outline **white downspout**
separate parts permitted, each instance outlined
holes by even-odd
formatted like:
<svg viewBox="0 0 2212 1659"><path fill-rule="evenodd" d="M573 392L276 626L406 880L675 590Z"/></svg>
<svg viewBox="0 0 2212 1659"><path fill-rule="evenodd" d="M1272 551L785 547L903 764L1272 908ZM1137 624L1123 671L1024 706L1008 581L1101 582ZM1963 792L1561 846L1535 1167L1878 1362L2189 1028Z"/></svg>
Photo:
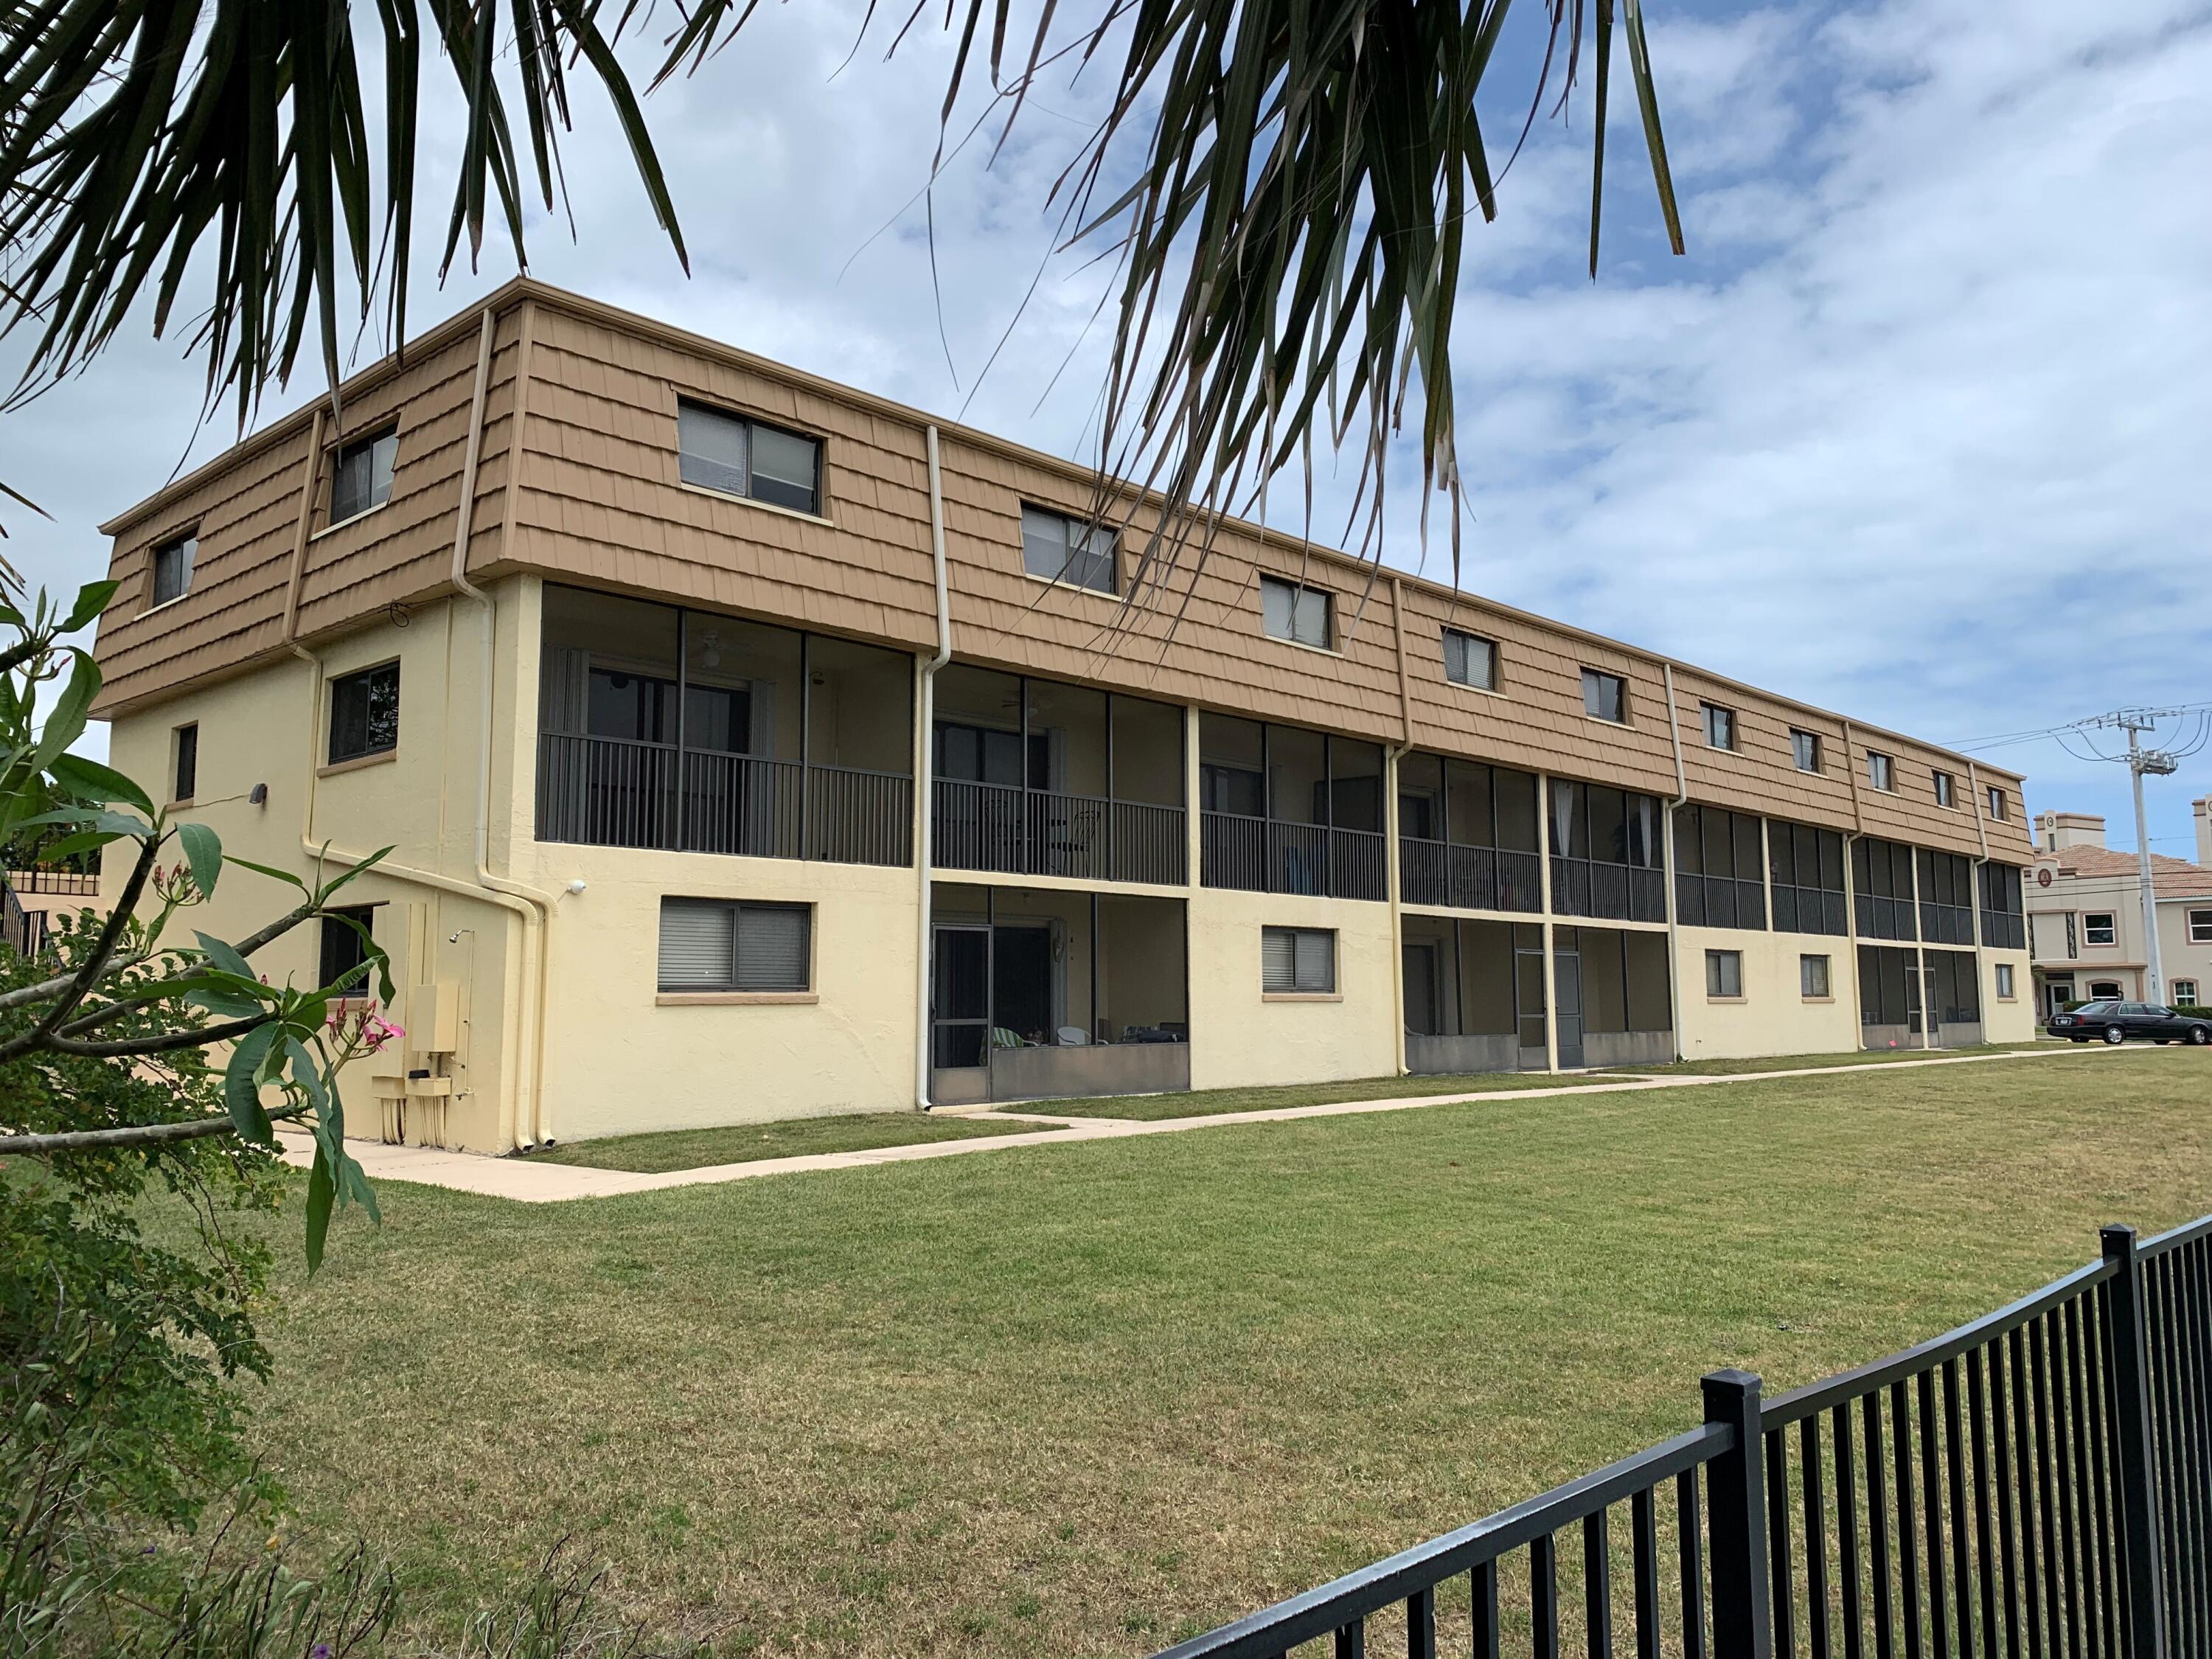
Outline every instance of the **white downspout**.
<svg viewBox="0 0 2212 1659"><path fill-rule="evenodd" d="M1970 901L1977 966L1977 989L1984 1002L1981 1009L1984 1041L1989 1041L1990 1004L1994 1000L1994 986L1983 984L1984 945L1982 931L1982 872L1990 858L1984 803L1975 762L1968 758L1970 793L1969 806L1973 814L1981 854L1973 860Z"/></svg>
<svg viewBox="0 0 2212 1659"><path fill-rule="evenodd" d="M1401 579L1391 576L1395 653L1402 720L1402 741L1385 750L1384 794L1386 848L1386 877L1391 939L1395 1070L1401 1076L1408 1073L1403 954L1403 915L1397 769L1400 763L1414 745L1405 636ZM1464 995L1455 980L1454 991L1456 1002Z"/></svg>
<svg viewBox="0 0 2212 1659"><path fill-rule="evenodd" d="M1662 662L1677 793L1668 808L1662 835L1662 861L1669 963L1670 1015L1676 1059L1687 1058L1682 1027L1680 980L1685 970L1680 952L1675 865L1674 830L1676 814L1687 802L1685 766L1671 662Z"/></svg>
<svg viewBox="0 0 2212 1659"><path fill-rule="evenodd" d="M932 839L932 774L934 677L952 654L938 428L933 422L926 428L928 509L936 607L937 652L919 664L915 766L917 907L917 935L915 1094L918 1110L927 1111L931 1103L930 992L933 920L931 894Z"/></svg>
<svg viewBox="0 0 2212 1659"><path fill-rule="evenodd" d="M518 1041L518 1061L527 1060L527 1071L517 1071L514 1139L518 1151L553 1139L543 1084L543 1063L550 959L548 936L553 901L536 890L495 874L489 866L489 803L495 693L495 605L491 597L471 582L465 573L495 321L489 307L483 314L470 426L456 517L450 574L453 586L480 606L479 736L473 859L476 884L487 893L520 902L506 906L520 912L524 924L521 1001L528 1021ZM519 430L510 441L519 462Z"/></svg>

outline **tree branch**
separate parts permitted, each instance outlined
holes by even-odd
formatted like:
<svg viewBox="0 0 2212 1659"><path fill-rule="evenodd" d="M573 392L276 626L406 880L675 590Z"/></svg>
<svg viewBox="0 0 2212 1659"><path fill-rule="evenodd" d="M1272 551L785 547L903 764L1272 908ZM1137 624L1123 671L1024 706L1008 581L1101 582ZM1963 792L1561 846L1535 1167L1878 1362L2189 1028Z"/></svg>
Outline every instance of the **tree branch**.
<svg viewBox="0 0 2212 1659"><path fill-rule="evenodd" d="M88 1057L131 1057L158 1054L204 1047L241 1036L276 1017L274 1010L221 1024L151 1036L96 1042L79 1042L58 1034L50 1036L43 1046L44 1051Z"/></svg>
<svg viewBox="0 0 2212 1659"><path fill-rule="evenodd" d="M0 1061L14 1058L45 1044L109 967L120 939L129 923L154 866L161 842L148 837L92 953L73 975L68 977L53 1006L33 1029L0 1044Z"/></svg>
<svg viewBox="0 0 2212 1659"><path fill-rule="evenodd" d="M235 1132L235 1126L227 1115L166 1123L118 1127L105 1129L0 1136L0 1158L13 1155L44 1155L76 1151L104 1150L168 1144ZM308 1109L304 1104L267 1113L271 1123L295 1119Z"/></svg>

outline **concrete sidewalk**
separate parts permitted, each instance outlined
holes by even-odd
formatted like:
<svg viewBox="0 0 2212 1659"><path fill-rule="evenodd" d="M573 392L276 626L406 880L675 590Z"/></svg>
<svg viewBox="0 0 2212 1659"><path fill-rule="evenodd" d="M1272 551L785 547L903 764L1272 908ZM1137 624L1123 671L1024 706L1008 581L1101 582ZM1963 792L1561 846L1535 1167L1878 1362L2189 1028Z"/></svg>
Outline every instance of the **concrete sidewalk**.
<svg viewBox="0 0 2212 1659"><path fill-rule="evenodd" d="M1639 1091L1820 1076L1880 1073L1909 1068L2081 1056L2116 1051L2069 1045L1996 1054L1958 1056L1729 1074L1613 1075L1604 1081L1546 1085L1529 1088L1393 1097L1150 1121L1065 1116L1006 1109L988 1115L1054 1127L1042 1131L738 1163L650 1175L362 1141L351 1148L370 1180L408 1182L529 1203L570 1201L795 1173L849 1169L984 1152L1179 1133L1206 1128L1390 1112L1458 1103ZM287 1161L302 1168L313 1160L310 1137L280 1130Z"/></svg>

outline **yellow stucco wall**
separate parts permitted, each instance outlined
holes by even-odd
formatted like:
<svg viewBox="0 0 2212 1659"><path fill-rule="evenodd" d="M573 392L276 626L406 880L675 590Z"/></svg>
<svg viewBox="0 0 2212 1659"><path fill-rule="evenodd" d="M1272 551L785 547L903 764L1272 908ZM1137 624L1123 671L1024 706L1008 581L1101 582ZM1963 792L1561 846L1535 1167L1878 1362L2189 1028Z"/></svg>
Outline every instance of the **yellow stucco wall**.
<svg viewBox="0 0 2212 1659"><path fill-rule="evenodd" d="M1981 954L1981 988L1985 1036L1990 1042L2011 1042L2032 1041L2038 1034L2030 957L2027 951L1984 950ZM1999 999L1996 987L1996 966L2000 963L2012 965L2014 992L2011 999Z"/></svg>
<svg viewBox="0 0 2212 1659"><path fill-rule="evenodd" d="M1389 907L1382 903L1199 889L1190 897L1191 1068L1194 1089L1363 1078L1392 1073L1398 1068ZM1269 925L1336 929L1339 995L1332 1000L1265 998L1261 988L1261 928Z"/></svg>
<svg viewBox="0 0 2212 1659"><path fill-rule="evenodd" d="M1680 1043L1685 1059L1703 1059L1844 1052L1860 1046L1851 939L1760 931L1683 927L1679 931ZM1737 1000L1711 1000L1706 992L1705 953L1710 950L1741 951L1744 996ZM1810 1000L1802 996L1800 957L1806 953L1830 957L1830 998Z"/></svg>

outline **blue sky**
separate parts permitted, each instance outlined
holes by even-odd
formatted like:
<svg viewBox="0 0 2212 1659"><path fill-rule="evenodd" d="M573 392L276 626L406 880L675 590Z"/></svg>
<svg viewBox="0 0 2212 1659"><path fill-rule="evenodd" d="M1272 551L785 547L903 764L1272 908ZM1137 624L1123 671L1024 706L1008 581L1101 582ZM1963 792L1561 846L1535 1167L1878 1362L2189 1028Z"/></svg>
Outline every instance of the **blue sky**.
<svg viewBox="0 0 2212 1659"><path fill-rule="evenodd" d="M1500 221L1472 234L1454 349L1469 510L1460 578L1470 587L1875 721L1949 742L2042 727L2123 703L2212 701L2203 482L2212 366L2212 5L2165 0L1685 7L1655 0L1647 12L1690 253L1665 254L1628 100L1614 112L1604 269L1586 280L1588 97L1539 129L1502 189ZM847 64L856 8L763 7L738 48L648 100L694 256L688 282L657 234L605 121L586 97L565 159L574 216L532 226L534 273L866 388L1079 456L1098 386L1100 272L1052 248L1044 194L1086 131L1104 85L1056 82L1033 96L1017 140L986 167L979 147L957 159L935 192L946 362L920 210L942 85L943 42L917 35L886 64L880 35ZM52 525L10 514L9 553L37 580L65 586L104 568L94 524L234 435L228 422L198 431L199 374L179 349L136 331L82 378L0 423L5 475L53 511ZM1989 751L2029 775L2030 805L2127 814L2125 775L2039 742ZM1419 544L1412 457L1399 451L1387 557L1449 576L1444 542ZM2152 787L2159 850L2189 853L2188 800L2212 790L2211 754ZM503 254L439 286L426 265L411 301L418 321L445 316L511 272ZM1510 131L1527 81L1505 76L1485 131ZM453 130L442 114L423 171L441 198ZM1328 474L1317 495L1340 526L1345 479ZM1514 64L1535 47L1536 8L1526 8ZM975 377L1012 323L989 378Z"/></svg>

